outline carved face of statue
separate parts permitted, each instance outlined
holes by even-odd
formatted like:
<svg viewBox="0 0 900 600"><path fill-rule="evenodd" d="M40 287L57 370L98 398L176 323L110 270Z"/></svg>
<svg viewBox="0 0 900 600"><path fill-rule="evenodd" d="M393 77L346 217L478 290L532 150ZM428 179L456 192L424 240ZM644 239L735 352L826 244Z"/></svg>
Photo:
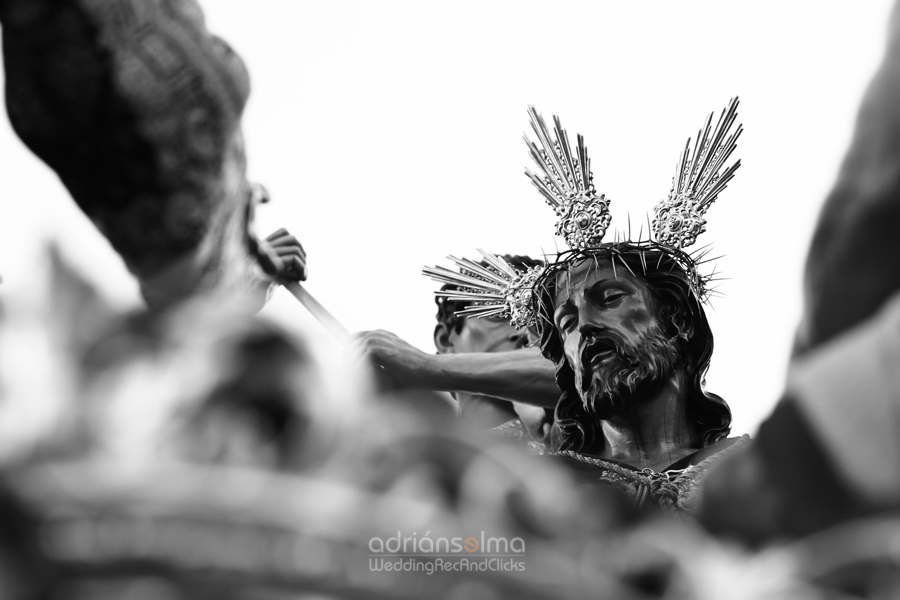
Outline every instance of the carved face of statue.
<svg viewBox="0 0 900 600"><path fill-rule="evenodd" d="M596 260L589 258L574 264L558 275L553 320L563 344L565 359L574 372L576 386L588 412L601 419L611 418L630 402L637 402L670 378L678 361L678 348L666 335L658 318L657 304L646 281L630 272L624 265L613 270L609 259Z"/></svg>

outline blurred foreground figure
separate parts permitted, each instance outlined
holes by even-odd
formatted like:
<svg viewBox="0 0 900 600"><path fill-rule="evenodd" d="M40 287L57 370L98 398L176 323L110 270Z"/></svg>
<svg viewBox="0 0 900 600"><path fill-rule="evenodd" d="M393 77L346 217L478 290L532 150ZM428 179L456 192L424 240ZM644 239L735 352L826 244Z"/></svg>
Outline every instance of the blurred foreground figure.
<svg viewBox="0 0 900 600"><path fill-rule="evenodd" d="M8 302L8 318L0 320L0 354L7 356L15 328L28 321L34 329L29 337L47 336L52 342L43 364L45 376L70 392L42 433L5 460L0 485L0 596L6 600L171 600L257 600L261 598L472 598L580 598L641 599L693 584L677 565L678 555L663 542L673 535L697 545L688 532L659 521L641 521L608 490L585 489L558 465L529 456L501 440L477 440L453 418L418 399L371 394L296 336L204 298L163 313L115 314L78 275L56 258L52 291L44 298ZM0 365L2 407L27 409L34 401L35 382L22 385L33 373ZM42 305L53 318L25 319ZM7 427L14 414L2 412Z"/></svg>
<svg viewBox="0 0 900 600"><path fill-rule="evenodd" d="M732 413L723 399L705 390L704 381L714 341L702 305L709 298L712 275L701 274L705 251L684 252L705 229L705 213L739 167L739 161L726 166L742 128L734 129L738 100L734 98L713 127L710 114L692 150L686 146L668 199L655 207L655 220L647 238L602 241L610 222L609 199L596 192L582 135L574 147L555 115L552 137L542 117L531 107L529 112L537 143L525 139L540 175L525 171L558 218L556 229L572 250L560 253L554 263L520 270L498 256L483 252L485 264L453 257L459 272L440 267L424 269L425 274L455 289L437 293L451 300L473 303L461 315L486 318L506 317L517 328L536 327L543 356L554 363L560 395L555 407L555 425L549 450L583 471L590 482L606 482L625 492L637 505L658 505L672 511L687 511L708 466L744 439L728 439Z"/></svg>
<svg viewBox="0 0 900 600"><path fill-rule="evenodd" d="M760 428L756 446L728 463L710 479L704 499L703 520L714 531L752 543L806 535L860 515L900 507L900 370L900 267L896 247L900 229L900 11L896 6L891 19L888 46L884 61L864 96L852 141L835 186L825 202L811 246L806 267L805 306L783 400ZM888 562L890 540L896 545L897 523L872 526L863 522L855 535L849 529L836 545L844 548L830 559L833 566L877 556Z"/></svg>
<svg viewBox="0 0 900 600"><path fill-rule="evenodd" d="M56 258L52 289L44 297L4 298L4 317L0 318L0 424L5 434L26 424L7 409L34 407L36 397L67 397L42 435L4 461L0 483L0 596L5 600L86 600L435 599L486 598L506 600L739 598L757 600L818 598L822 587L797 565L827 567L831 556L805 544L753 554L704 535L688 523L635 512L611 489L586 487L559 463L525 453L501 439L477 437L452 417L417 398L372 394L299 337L206 298L165 313L119 315L98 298L90 287ZM32 369L18 368L9 360L38 337L50 341L45 353L29 352ZM882 526L882 539L894 532Z"/></svg>
<svg viewBox="0 0 900 600"><path fill-rule="evenodd" d="M107 238L140 283L142 293L150 306L163 306L198 293L220 291L253 294L258 309L270 281L280 272L277 252L252 234L255 204L266 201L266 193L247 182L240 118L249 93L249 78L241 59L222 41L205 30L202 13L195 0L0 0L8 114L14 129L29 148L56 172L77 203Z"/></svg>

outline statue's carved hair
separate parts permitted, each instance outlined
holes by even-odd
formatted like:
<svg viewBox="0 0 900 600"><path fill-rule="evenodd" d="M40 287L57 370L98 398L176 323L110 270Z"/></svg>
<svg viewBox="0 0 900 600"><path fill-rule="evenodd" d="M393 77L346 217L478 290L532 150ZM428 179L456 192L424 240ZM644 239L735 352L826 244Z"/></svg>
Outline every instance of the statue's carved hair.
<svg viewBox="0 0 900 600"><path fill-rule="evenodd" d="M582 260L615 261L617 270L629 270L646 281L657 306L657 317L666 335L676 341L683 356L687 388L685 404L685 419L696 439L705 447L727 436L731 425L731 410L722 398L705 390L705 377L713 351L713 336L704 311L692 290L689 277L678 259L678 255L667 249L645 244L618 243L580 252L549 270L538 284L535 299L538 318L537 328L543 355L556 364L556 378L561 394L556 409L556 442L559 449L596 453L603 445L603 436L598 419L588 414L576 389L574 372L565 359L561 338L553 323L557 276L564 268Z"/></svg>

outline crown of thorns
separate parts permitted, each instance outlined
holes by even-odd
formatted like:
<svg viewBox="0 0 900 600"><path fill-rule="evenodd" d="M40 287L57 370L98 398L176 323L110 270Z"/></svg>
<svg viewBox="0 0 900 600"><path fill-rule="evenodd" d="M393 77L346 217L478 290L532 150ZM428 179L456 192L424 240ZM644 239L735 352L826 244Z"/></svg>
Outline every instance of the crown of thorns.
<svg viewBox="0 0 900 600"><path fill-rule="evenodd" d="M690 137L680 155L668 197L653 208L654 216L648 228L647 239L643 239L643 227L636 240L624 239L605 244L603 240L611 221L609 210L610 199L595 190L587 148L582 135L578 134L575 147L571 146L568 135L555 114L552 138L542 116L532 106L527 110L537 143L525 137L529 153L538 168L536 173L526 170L526 174L557 216L556 234L564 238L570 250L558 254L551 265L523 270L517 269L495 254L480 250L487 267L468 259L448 258L458 266L458 271L439 266L422 268L424 274L443 284L452 284L457 289L435 292L440 296L470 304L458 315L477 317L505 317L519 329L533 324L537 316L534 298L536 287L546 282L548 277L573 261L602 252L610 255L614 269L618 258L623 268L631 270L622 257L623 252L638 253L645 275L649 267L645 255L651 248L670 258L669 268L680 268L697 300L706 303L714 292L709 286L717 273L701 274L697 268L707 263L708 245L689 253L685 252L706 229L705 213L726 187L740 166L740 159L726 166L743 130L741 124L734 127L739 99L735 96L722 111L715 126L711 125L715 113L709 114L692 147Z"/></svg>

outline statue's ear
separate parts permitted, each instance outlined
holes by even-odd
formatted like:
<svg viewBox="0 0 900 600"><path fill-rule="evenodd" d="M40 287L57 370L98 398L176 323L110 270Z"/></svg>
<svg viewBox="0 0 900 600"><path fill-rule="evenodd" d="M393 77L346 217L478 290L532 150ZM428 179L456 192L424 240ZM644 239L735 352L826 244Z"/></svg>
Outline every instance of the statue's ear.
<svg viewBox="0 0 900 600"><path fill-rule="evenodd" d="M451 330L446 323L439 322L435 327L434 334L434 342L436 350L439 354L454 353L454 347L451 338Z"/></svg>
<svg viewBox="0 0 900 600"><path fill-rule="evenodd" d="M677 336L688 344L694 336L694 328L687 313L680 311L673 316L673 321L678 333Z"/></svg>

